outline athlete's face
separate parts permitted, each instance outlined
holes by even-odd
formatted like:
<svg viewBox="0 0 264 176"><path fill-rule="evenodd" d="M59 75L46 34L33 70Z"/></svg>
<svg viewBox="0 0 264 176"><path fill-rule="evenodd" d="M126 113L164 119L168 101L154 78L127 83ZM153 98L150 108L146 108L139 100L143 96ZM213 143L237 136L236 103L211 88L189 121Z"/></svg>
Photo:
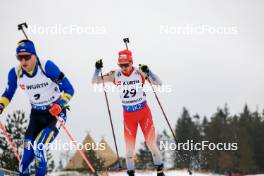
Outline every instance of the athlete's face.
<svg viewBox="0 0 264 176"><path fill-rule="evenodd" d="M17 54L17 58L20 63L21 67L26 71L28 72L32 71L35 67L37 60L36 61L36 56L32 54L24 52L20 52L22 53Z"/></svg>
<svg viewBox="0 0 264 176"><path fill-rule="evenodd" d="M120 63L118 64L121 69L123 73L128 74L129 74L133 67L133 63L131 62L128 62L124 63Z"/></svg>

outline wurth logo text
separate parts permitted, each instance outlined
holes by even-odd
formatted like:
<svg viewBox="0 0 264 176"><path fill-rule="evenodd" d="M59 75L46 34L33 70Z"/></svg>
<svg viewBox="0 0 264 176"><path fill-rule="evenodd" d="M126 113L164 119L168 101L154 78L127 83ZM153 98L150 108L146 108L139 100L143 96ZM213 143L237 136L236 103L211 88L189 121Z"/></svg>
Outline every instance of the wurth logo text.
<svg viewBox="0 0 264 176"><path fill-rule="evenodd" d="M44 88L42 87L46 87L50 84L47 82L43 83L42 83L34 85L30 85L26 86L28 90L35 89Z"/></svg>

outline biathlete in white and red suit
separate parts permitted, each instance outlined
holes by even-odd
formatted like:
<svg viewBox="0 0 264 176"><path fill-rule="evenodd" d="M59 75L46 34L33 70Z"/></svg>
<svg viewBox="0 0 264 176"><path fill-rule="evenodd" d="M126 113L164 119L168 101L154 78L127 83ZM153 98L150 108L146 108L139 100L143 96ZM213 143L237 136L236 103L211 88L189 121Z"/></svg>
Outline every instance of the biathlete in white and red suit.
<svg viewBox="0 0 264 176"><path fill-rule="evenodd" d="M130 50L124 50L119 52L118 63L119 69L111 71L107 74L103 76L104 82L111 82L118 86L120 91L120 96L122 103L123 107L124 123L124 133L126 148L126 156L127 172L129 176L134 176L135 172L134 160L133 160L135 148L136 137L137 133L138 125L140 126L145 138L146 143L152 154L155 166L157 167L157 176L164 176L162 158L159 150L156 143L156 134L155 129L153 124L152 115L146 100L146 94L143 89L144 84L147 76L149 76L150 81L155 85L160 85L162 84L159 78L153 72L149 70L148 66L142 65L138 68L133 67L133 63L132 54ZM103 65L102 60L98 60L95 65L96 69L91 83L102 83L103 81L99 74Z"/></svg>

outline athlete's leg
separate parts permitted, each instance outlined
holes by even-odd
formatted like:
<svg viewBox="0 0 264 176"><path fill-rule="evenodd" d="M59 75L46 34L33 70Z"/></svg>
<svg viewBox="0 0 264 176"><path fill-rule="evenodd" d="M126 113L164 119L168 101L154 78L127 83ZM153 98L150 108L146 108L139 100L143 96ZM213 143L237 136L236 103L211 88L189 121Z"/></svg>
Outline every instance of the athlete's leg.
<svg viewBox="0 0 264 176"><path fill-rule="evenodd" d="M44 176L46 172L47 162L46 153L47 147L46 145L50 143L50 141L54 140L54 139L58 133L58 131L54 129L48 127L41 131L41 132L38 136L36 140L36 144L37 144L35 152L35 158L36 176Z"/></svg>
<svg viewBox="0 0 264 176"><path fill-rule="evenodd" d="M44 176L46 172L47 164L47 159L46 155L47 145L53 142L56 137L58 134L60 127L57 123L55 118L53 117L51 118L55 119L45 128L40 132L36 139L36 143L37 145L35 152L36 173L36 176ZM66 116L65 112L61 112L59 116L65 123L66 120Z"/></svg>
<svg viewBox="0 0 264 176"><path fill-rule="evenodd" d="M34 113L31 112L30 117L30 121L27 129L25 134L24 145L24 149L23 154L21 160L19 164L19 176L29 176L29 169L30 165L33 160L35 156L34 151L34 141L37 135L41 130L41 128L34 117Z"/></svg>
<svg viewBox="0 0 264 176"><path fill-rule="evenodd" d="M159 150L157 146L156 139L156 134L152 118L151 112L148 106L147 105L144 109L140 110L140 124L145 140L148 147L152 154L153 160L155 165L158 166L162 164L162 158Z"/></svg>
<svg viewBox="0 0 264 176"><path fill-rule="evenodd" d="M126 148L126 158L127 170L133 170L135 169L134 160L134 156L136 137L137 133L138 121L137 117L136 117L134 112L124 112L124 133Z"/></svg>
<svg viewBox="0 0 264 176"><path fill-rule="evenodd" d="M34 153L34 139L31 137L26 137L24 140L24 149L23 154L21 160L19 164L19 176L29 176L29 168L30 164L33 160L35 156Z"/></svg>

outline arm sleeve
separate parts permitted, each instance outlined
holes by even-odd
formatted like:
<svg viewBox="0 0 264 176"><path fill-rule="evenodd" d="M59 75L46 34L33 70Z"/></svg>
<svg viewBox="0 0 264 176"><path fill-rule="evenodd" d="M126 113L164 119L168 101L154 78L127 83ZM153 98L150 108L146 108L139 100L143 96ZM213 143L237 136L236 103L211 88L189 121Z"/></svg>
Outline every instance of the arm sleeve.
<svg viewBox="0 0 264 176"><path fill-rule="evenodd" d="M56 80L57 83L61 91L62 89L63 93L63 94L61 99L59 103L64 106L66 104L70 101L71 98L74 94L74 89L72 85L68 79L60 70L56 64L49 60L48 60L45 66L45 71L48 77L52 79L52 80Z"/></svg>
<svg viewBox="0 0 264 176"><path fill-rule="evenodd" d="M150 79L150 81L153 83L151 84L158 85L162 85L162 82L158 76L151 71L150 70L148 74Z"/></svg>
<svg viewBox="0 0 264 176"><path fill-rule="evenodd" d="M110 82L113 83L115 78L114 73L115 75L115 71L113 70L108 73L104 75L103 76L103 80L100 75L99 75L101 71L101 69L96 69L92 78L92 84L97 84L105 82L106 83Z"/></svg>
<svg viewBox="0 0 264 176"><path fill-rule="evenodd" d="M0 104L1 102L4 106L5 107L9 104L13 97L16 91L17 87L17 77L16 73L15 68L12 68L9 72L8 77L8 81L7 86L5 90L0 99Z"/></svg>
<svg viewBox="0 0 264 176"><path fill-rule="evenodd" d="M102 71L99 69L95 69L95 71L92 78L92 84L98 83L99 81L99 73Z"/></svg>

